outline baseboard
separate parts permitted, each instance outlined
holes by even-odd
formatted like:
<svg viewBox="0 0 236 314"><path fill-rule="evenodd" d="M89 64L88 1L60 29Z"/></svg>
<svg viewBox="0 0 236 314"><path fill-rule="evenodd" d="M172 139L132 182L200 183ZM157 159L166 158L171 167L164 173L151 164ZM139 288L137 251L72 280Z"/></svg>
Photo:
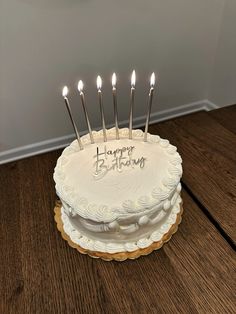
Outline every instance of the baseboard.
<svg viewBox="0 0 236 314"><path fill-rule="evenodd" d="M0 164L2 164L17 160L39 154L47 152L66 147L74 138L74 134L56 138L39 142L32 144L4 151L0 153ZM177 117L196 112L203 110L207 111L218 108L215 104L207 100L203 100L194 102L173 108L156 112L151 114L151 123L155 123ZM142 116L134 119L133 124L134 128L144 126L145 122L146 116ZM119 122L119 127L124 127L128 125L128 120L126 120ZM85 134L88 131L83 131L85 132L81 132L81 135ZM114 125L107 125L108 129Z"/></svg>

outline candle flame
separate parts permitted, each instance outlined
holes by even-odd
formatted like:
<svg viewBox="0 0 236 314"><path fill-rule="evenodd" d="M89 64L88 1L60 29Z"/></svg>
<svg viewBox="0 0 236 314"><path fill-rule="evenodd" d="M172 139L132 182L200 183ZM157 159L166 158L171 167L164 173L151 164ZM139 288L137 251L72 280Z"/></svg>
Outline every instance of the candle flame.
<svg viewBox="0 0 236 314"><path fill-rule="evenodd" d="M150 83L151 87L154 87L155 83L155 75L154 71L151 75L150 79Z"/></svg>
<svg viewBox="0 0 236 314"><path fill-rule="evenodd" d="M102 86L102 80L100 76L98 74L97 81L97 89L100 90Z"/></svg>
<svg viewBox="0 0 236 314"><path fill-rule="evenodd" d="M112 78L112 86L115 87L116 87L117 77L116 79L116 75L117 74L113 73Z"/></svg>
<svg viewBox="0 0 236 314"><path fill-rule="evenodd" d="M78 88L79 92L82 92L83 90L84 85L81 79L78 83Z"/></svg>
<svg viewBox="0 0 236 314"><path fill-rule="evenodd" d="M131 76L131 86L134 87L136 82L136 74L134 69Z"/></svg>
<svg viewBox="0 0 236 314"><path fill-rule="evenodd" d="M66 86L64 86L62 92L62 96L65 97L68 95L68 87Z"/></svg>

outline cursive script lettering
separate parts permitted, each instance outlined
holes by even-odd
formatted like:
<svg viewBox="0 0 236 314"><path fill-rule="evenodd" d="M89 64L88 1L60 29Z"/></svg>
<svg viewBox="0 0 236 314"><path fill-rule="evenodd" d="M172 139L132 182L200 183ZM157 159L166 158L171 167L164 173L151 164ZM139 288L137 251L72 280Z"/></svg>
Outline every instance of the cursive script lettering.
<svg viewBox="0 0 236 314"><path fill-rule="evenodd" d="M102 149L101 152L97 146L97 153L94 157L96 160L94 164L95 169L94 176L97 180L105 176L109 171L114 170L118 170L116 171L121 172L126 168L130 168L139 167L140 169L144 168L146 160L147 159L143 157L137 158L133 158L132 154L135 148L134 146L130 146L126 147L118 148L114 150L110 150L105 146L103 151Z"/></svg>

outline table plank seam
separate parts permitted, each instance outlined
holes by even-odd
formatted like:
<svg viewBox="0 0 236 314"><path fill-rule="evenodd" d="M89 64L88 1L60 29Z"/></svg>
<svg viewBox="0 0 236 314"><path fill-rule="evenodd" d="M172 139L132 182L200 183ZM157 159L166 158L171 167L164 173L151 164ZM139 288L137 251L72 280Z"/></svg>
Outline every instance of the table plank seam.
<svg viewBox="0 0 236 314"><path fill-rule="evenodd" d="M197 197L186 184L183 181L181 182L183 187L189 195L198 206L205 215L209 220L216 228L223 238L224 238L234 251L236 251L236 245L232 238L227 234L217 221L208 210L199 200Z"/></svg>

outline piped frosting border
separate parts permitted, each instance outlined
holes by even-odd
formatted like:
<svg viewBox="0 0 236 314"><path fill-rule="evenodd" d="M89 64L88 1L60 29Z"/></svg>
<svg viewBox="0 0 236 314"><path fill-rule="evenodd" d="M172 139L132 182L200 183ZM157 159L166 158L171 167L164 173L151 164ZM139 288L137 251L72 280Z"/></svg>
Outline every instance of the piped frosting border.
<svg viewBox="0 0 236 314"><path fill-rule="evenodd" d="M64 166L67 162L70 155L80 151L79 150L76 140L71 143L62 153L57 162L54 173L54 179L56 183L56 190L59 197L72 207L77 214L86 219L102 222L110 222L116 219L121 215L126 214L131 211L134 213L145 211L149 208L167 200L175 190L179 183L182 175L182 160L175 146L171 145L168 140L161 138L157 135L148 134L147 140L151 143L155 143L165 149L170 158L169 161L168 176L164 178L161 187L153 187L152 191L147 195L142 196L135 200L125 200L119 208L115 207L109 207L105 204L98 204L90 203L85 197L76 194L71 186L67 186L64 181L65 177ZM133 139L139 139L143 137L143 131L138 129L132 131ZM81 138L82 142L85 146L90 144L89 134L86 134ZM108 139L115 139L115 128L107 130ZM126 138L128 135L128 128L119 129L120 137ZM95 141L103 136L103 130L98 131L93 131Z"/></svg>
<svg viewBox="0 0 236 314"><path fill-rule="evenodd" d="M177 216L181 211L181 207L182 201L181 197L179 196L176 201L171 211L169 216L166 221L148 236L141 238L136 241L123 243L108 242L108 243L92 239L82 234L77 230L72 225L68 216L62 206L61 211L61 219L63 224L63 228L65 232L75 244L77 244L86 250L101 252L112 254L122 252L131 252L135 251L139 249L143 249L148 247L154 242L160 241L163 237L170 229L176 222Z"/></svg>

